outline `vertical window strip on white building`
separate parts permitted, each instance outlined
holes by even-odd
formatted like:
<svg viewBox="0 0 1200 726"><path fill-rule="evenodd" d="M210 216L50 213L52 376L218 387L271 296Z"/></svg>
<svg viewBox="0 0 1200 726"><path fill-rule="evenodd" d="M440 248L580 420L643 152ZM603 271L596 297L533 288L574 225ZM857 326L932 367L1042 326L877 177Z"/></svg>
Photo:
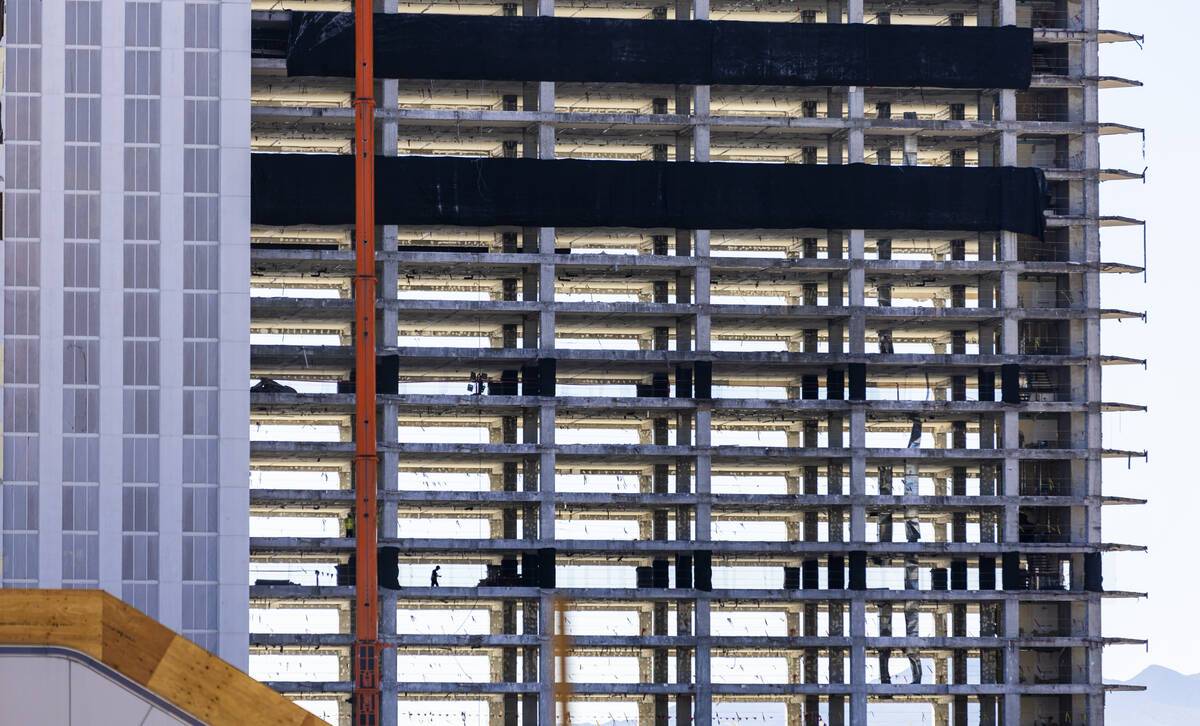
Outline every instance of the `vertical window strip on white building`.
<svg viewBox="0 0 1200 726"><path fill-rule="evenodd" d="M38 559L39 399L40 269L41 53L42 3L38 0L8 0L5 11L6 41L4 108L5 118L5 183L3 311L4 370L3 463L0 491L0 552L2 556L0 585L17 587L39 584Z"/></svg>
<svg viewBox="0 0 1200 726"><path fill-rule="evenodd" d="M98 535L100 347L99 315L100 271L100 223L101 31L102 3L97 0L69 0L65 7L66 68L64 110L64 128L63 393L63 420L62 579L64 587L97 587L99 583Z"/></svg>
<svg viewBox="0 0 1200 726"><path fill-rule="evenodd" d="M184 5L184 203L183 358L184 362L183 401L183 634L210 650L217 651L219 620L219 542L218 538L219 454L219 178L220 114L219 84L220 10L219 2L189 2Z"/></svg>
<svg viewBox="0 0 1200 726"><path fill-rule="evenodd" d="M125 2L124 107L124 173L123 428L122 557L122 597L132 605L157 618L159 569L160 396L160 194L161 190L160 135L161 79L161 5L157 2Z"/></svg>

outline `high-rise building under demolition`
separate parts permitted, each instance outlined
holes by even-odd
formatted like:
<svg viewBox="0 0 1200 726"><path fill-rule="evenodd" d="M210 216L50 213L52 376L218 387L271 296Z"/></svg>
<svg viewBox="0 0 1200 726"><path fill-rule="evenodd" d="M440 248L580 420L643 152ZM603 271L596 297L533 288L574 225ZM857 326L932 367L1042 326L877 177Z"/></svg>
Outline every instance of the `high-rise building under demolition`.
<svg viewBox="0 0 1200 726"><path fill-rule="evenodd" d="M377 2L374 15L337 1L228 2L9 1L6 11L3 584L105 587L236 663L249 656L251 673L337 723L550 725L569 701L573 724L882 724L909 720L958 725L1103 724L1101 599L1103 535L1101 465L1101 433L1101 401L1101 366L1132 360L1101 354L1101 320L1128 314L1100 307L1100 275L1141 269L1101 258L1100 227L1139 222L1100 215L1099 182L1138 176L1100 165L1099 136L1140 131L1098 119L1098 90L1134 83L1098 73L1098 44L1138 38L1098 27L1098 0L799 0L795 3Z"/></svg>

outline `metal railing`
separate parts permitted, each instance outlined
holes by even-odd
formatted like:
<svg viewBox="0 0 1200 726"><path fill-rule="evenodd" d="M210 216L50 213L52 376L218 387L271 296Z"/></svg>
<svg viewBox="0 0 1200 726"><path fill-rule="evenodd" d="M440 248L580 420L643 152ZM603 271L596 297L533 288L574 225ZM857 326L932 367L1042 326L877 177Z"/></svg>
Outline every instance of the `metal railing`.
<svg viewBox="0 0 1200 726"><path fill-rule="evenodd" d="M1019 144L1019 146L1029 146L1028 152L1022 149L1019 155L1024 165L1047 169L1064 169L1077 170L1085 168L1085 158L1082 152L1071 154L1048 147L1044 145L1026 144ZM1027 160L1024 153L1028 153Z"/></svg>
<svg viewBox="0 0 1200 726"><path fill-rule="evenodd" d="M1019 543L1069 543L1071 539L1068 529L1059 525L1051 523L1041 523L1037 524L1022 524L1019 529ZM1039 588L1034 589L1062 589L1061 584L1063 580L1062 576L1056 573L1048 574L1035 572L1032 576L1035 580L1039 578L1049 578L1053 581L1059 583L1059 587Z"/></svg>
<svg viewBox="0 0 1200 726"><path fill-rule="evenodd" d="M1024 496L1055 497L1072 496L1073 484L1069 481L1047 479L1027 480L1022 478L1020 482L1019 495Z"/></svg>
<svg viewBox="0 0 1200 726"><path fill-rule="evenodd" d="M1016 109L1016 121L1065 122L1071 121L1069 103L1057 100L1040 98L1034 96L1019 98Z"/></svg>
<svg viewBox="0 0 1200 726"><path fill-rule="evenodd" d="M1031 8L1029 19L1030 27L1044 29L1082 29L1082 15L1072 14L1065 10L1045 8Z"/></svg>
<svg viewBox="0 0 1200 726"><path fill-rule="evenodd" d="M1054 75L1065 76L1070 75L1070 60L1066 57L1041 53L1034 51L1032 59L1032 70L1035 75Z"/></svg>
<svg viewBox="0 0 1200 726"><path fill-rule="evenodd" d="M1025 308L1076 308L1081 306L1085 299L1083 293L1065 290L1051 292L1043 291L1028 292L1018 295L1018 307Z"/></svg>
<svg viewBox="0 0 1200 726"><path fill-rule="evenodd" d="M915 112L916 120L965 120L972 121L979 120L978 108L974 106L969 106L962 109L953 109L949 106L936 111L928 112ZM867 107L864 111L864 119L889 120L905 120L904 112L894 110L889 112Z"/></svg>
<svg viewBox="0 0 1200 726"><path fill-rule="evenodd" d="M1065 262L1070 260L1070 253L1069 244L1055 241L1018 240L1018 259L1024 261L1051 262Z"/></svg>
<svg viewBox="0 0 1200 726"><path fill-rule="evenodd" d="M1060 437L1056 438L1039 438L1020 441L1020 448L1037 450L1044 449L1067 449L1076 448L1076 443L1069 437Z"/></svg>
<svg viewBox="0 0 1200 726"><path fill-rule="evenodd" d="M1022 336L1019 342L1019 353L1023 355L1071 355L1071 338L1067 336Z"/></svg>

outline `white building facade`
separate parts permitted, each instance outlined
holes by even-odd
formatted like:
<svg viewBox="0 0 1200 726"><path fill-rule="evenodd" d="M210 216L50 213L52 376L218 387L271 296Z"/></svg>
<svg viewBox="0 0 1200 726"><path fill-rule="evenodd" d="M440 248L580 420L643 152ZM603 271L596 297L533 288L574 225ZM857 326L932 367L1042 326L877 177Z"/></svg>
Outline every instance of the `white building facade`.
<svg viewBox="0 0 1200 726"><path fill-rule="evenodd" d="M247 637L249 286L249 1L12 0L6 4L4 94L3 387L2 586L105 589L244 669Z"/></svg>

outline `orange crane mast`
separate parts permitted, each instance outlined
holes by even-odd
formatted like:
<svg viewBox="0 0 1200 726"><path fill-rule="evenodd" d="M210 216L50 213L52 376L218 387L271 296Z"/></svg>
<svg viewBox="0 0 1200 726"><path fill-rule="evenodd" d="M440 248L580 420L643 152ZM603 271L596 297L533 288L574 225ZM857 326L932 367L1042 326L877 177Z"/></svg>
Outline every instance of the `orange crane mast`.
<svg viewBox="0 0 1200 726"><path fill-rule="evenodd" d="M376 359L375 309L376 301L374 179L374 129L373 4L368 0L355 0L356 46L355 105L355 142L356 226L355 231L356 273L354 279L355 309L355 436L356 446L354 483L356 495L356 607L354 657L353 723L357 726L375 726L379 723L381 700L379 673L377 544L378 534L376 419L375 397L376 389L375 363Z"/></svg>

